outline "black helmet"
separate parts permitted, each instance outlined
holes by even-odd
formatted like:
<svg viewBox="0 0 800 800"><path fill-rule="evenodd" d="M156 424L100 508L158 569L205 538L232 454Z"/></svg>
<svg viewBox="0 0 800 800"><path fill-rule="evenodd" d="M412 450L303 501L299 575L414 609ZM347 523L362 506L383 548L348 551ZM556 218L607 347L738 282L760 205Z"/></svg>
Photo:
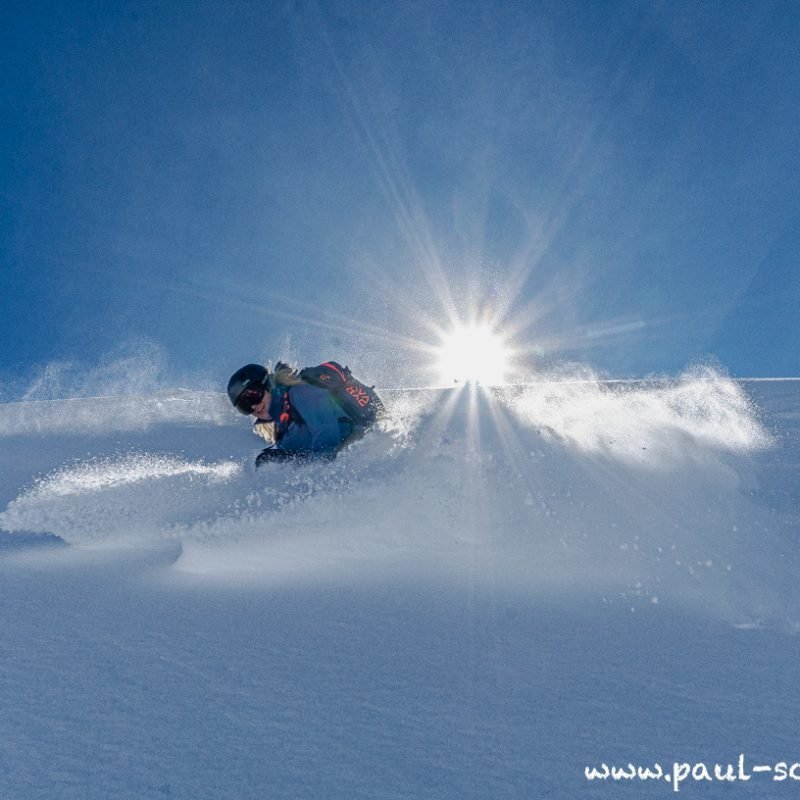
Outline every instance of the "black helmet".
<svg viewBox="0 0 800 800"><path fill-rule="evenodd" d="M228 383L227 390L228 395L234 407L243 414L249 415L254 407L260 403L268 387L268 373L264 366L254 364L248 364L236 371L231 377Z"/></svg>

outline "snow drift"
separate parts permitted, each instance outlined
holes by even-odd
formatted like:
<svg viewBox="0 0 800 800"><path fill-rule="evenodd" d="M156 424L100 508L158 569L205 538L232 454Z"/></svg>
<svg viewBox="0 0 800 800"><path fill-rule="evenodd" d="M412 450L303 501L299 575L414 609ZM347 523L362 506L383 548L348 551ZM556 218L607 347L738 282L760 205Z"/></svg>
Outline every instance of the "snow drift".
<svg viewBox="0 0 800 800"><path fill-rule="evenodd" d="M217 394L163 393L151 396L0 405L0 434L9 443L25 432L40 431L44 448L54 436L67 458L20 490L0 515L0 528L13 532L48 532L76 546L154 545L167 539L180 545L174 569L208 579L299 585L311 582L476 581L524 594L579 593L636 604L669 602L710 609L740 621L771 619L793 620L798 600L785 541L788 533L758 499L758 453L775 444L741 385L706 369L673 380L648 383L603 383L586 376L486 391L474 388L387 393L388 417L379 430L347 449L334 463L271 464L256 473L250 465L257 441ZM88 441L96 452L80 456Z"/></svg>

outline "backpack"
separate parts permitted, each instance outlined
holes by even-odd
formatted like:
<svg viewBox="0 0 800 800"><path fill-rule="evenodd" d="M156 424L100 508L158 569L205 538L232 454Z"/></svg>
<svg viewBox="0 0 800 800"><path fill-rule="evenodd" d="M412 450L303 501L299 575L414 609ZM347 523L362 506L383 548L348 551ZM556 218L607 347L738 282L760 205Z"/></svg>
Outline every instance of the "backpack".
<svg viewBox="0 0 800 800"><path fill-rule="evenodd" d="M306 368L300 371L299 376L306 383L328 390L354 425L366 428L372 425L384 411L384 406L373 387L369 387L353 377L348 367L343 367L335 361L328 361L318 366Z"/></svg>

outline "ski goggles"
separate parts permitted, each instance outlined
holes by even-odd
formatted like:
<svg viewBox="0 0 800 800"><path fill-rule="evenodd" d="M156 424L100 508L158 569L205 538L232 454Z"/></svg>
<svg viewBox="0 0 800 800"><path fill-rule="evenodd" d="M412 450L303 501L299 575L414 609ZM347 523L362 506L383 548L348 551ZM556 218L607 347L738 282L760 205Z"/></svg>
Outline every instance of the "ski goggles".
<svg viewBox="0 0 800 800"><path fill-rule="evenodd" d="M254 408L260 404L264 397L266 390L264 386L255 386L244 389L235 402L235 408L241 413L245 415L251 415Z"/></svg>

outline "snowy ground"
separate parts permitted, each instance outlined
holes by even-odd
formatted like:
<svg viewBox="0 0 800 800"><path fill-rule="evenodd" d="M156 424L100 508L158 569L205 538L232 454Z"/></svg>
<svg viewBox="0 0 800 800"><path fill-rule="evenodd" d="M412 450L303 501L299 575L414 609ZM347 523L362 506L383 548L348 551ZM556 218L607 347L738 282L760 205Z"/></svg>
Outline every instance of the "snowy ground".
<svg viewBox="0 0 800 800"><path fill-rule="evenodd" d="M800 450L800 381L737 383L707 371L649 384L602 384L581 376L498 392L399 392L389 397L391 421L330 464L249 466L259 443L219 396L183 393L0 405L0 798L498 798L656 796L674 795L674 762L713 765L770 765L747 781L683 780L680 794L707 797L787 797L800 791L800 781L780 778L800 757L797 717L800 640L798 457ZM587 781L583 768L603 764L665 767L658 781Z"/></svg>

